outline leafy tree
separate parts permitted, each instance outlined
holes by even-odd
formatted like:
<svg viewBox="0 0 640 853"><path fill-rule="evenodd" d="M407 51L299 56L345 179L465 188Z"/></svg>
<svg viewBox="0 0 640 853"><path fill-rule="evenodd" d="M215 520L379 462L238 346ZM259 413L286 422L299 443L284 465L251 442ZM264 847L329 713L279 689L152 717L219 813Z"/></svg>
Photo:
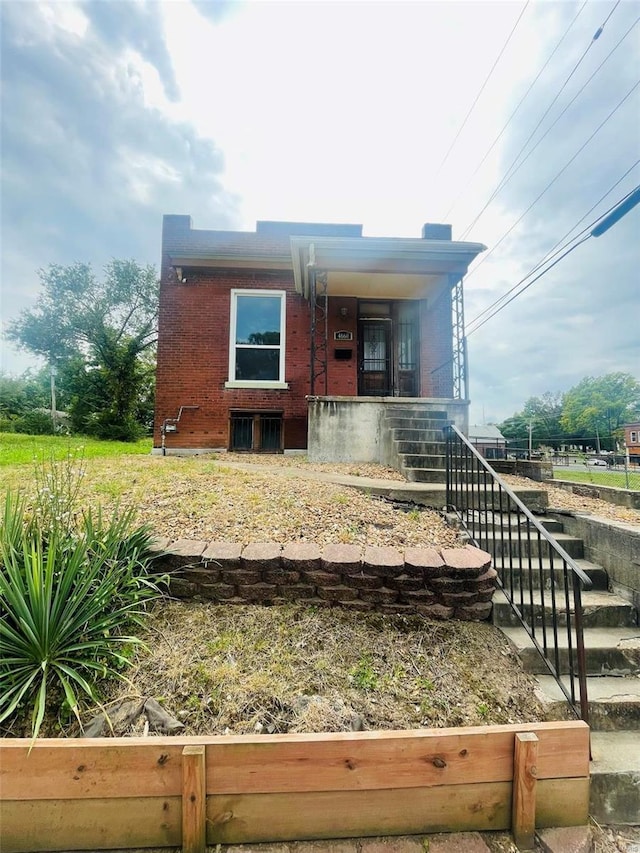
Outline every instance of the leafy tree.
<svg viewBox="0 0 640 853"><path fill-rule="evenodd" d="M50 405L48 372L44 370L35 373L29 370L21 376L16 377L0 372L0 416L7 418L19 416L36 407L46 407Z"/></svg>
<svg viewBox="0 0 640 853"><path fill-rule="evenodd" d="M521 447L527 447L529 439L529 429L531 425L532 443L536 447L542 444L553 447L559 446L564 439L564 431L560 422L562 410L562 397L560 393L545 392L541 397L531 397L525 402L522 412L518 412L503 422L500 426L501 433L514 444Z"/></svg>
<svg viewBox="0 0 640 853"><path fill-rule="evenodd" d="M600 438L602 446L614 449L614 433L621 428L624 423L636 420L640 414L640 384L632 375L618 372L595 378L587 377L565 394L561 422L566 431Z"/></svg>
<svg viewBox="0 0 640 853"><path fill-rule="evenodd" d="M136 419L140 392L149 382L149 356L156 342L158 305L158 280L153 266L140 267L134 260L113 260L106 266L103 278L98 280L89 264L76 263L69 266L51 265L40 273L42 291L34 309L24 312L9 328L8 335L24 348L45 358L60 371L62 385L68 388L71 398L70 407L74 428L104 438L134 439L141 429Z"/></svg>
<svg viewBox="0 0 640 853"><path fill-rule="evenodd" d="M499 429L510 444L519 447L526 447L528 442L528 430L529 420L521 413L515 413L513 416L507 419L499 425Z"/></svg>

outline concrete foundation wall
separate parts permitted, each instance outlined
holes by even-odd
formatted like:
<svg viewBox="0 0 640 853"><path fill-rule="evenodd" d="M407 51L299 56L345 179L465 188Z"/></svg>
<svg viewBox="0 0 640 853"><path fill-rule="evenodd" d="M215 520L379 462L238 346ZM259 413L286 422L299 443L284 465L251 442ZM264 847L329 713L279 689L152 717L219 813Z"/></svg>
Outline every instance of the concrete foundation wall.
<svg viewBox="0 0 640 853"><path fill-rule="evenodd" d="M531 460L488 460L489 464L499 473L511 474L528 478L538 482L553 479L553 465L549 462Z"/></svg>
<svg viewBox="0 0 640 853"><path fill-rule="evenodd" d="M615 505L633 509L640 509L640 491L635 491L612 487L597 485L593 485L586 483L578 483L571 481L554 480L553 485L580 496L599 498Z"/></svg>
<svg viewBox="0 0 640 853"><path fill-rule="evenodd" d="M604 567L608 573L612 590L640 608L640 528L637 526L584 515L570 513L550 512L550 515L562 521L565 532L583 539L585 558Z"/></svg>
<svg viewBox="0 0 640 853"><path fill-rule="evenodd" d="M384 438L387 430L382 427L386 412L391 407L396 411L403 407L412 412L445 411L449 420L464 431L468 431L468 404L465 400L379 397L310 397L308 407L308 457L311 462L373 462L392 466L393 461L389 459L389 447Z"/></svg>

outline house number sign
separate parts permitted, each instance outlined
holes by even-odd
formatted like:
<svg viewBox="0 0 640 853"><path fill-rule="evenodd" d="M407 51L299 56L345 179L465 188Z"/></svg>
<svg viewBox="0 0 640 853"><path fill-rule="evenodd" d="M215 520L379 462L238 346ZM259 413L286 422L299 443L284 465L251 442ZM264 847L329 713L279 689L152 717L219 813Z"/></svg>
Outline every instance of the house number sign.
<svg viewBox="0 0 640 853"><path fill-rule="evenodd" d="M350 331L343 330L334 332L334 340L339 341L353 341L353 333Z"/></svg>

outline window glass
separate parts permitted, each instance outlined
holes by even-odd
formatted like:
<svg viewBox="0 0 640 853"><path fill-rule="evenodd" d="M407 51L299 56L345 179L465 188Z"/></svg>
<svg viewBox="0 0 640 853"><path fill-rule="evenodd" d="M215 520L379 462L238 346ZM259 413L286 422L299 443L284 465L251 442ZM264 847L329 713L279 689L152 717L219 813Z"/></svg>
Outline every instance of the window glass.
<svg viewBox="0 0 640 853"><path fill-rule="evenodd" d="M379 302L359 302L359 316L364 317L389 316L390 312L390 307L389 303Z"/></svg>
<svg viewBox="0 0 640 853"><path fill-rule="evenodd" d="M243 382L258 382L271 383L284 381L284 306L285 294L281 291L268 292L263 290L254 292L240 291L232 291L232 320L229 376L232 381Z"/></svg>
<svg viewBox="0 0 640 853"><path fill-rule="evenodd" d="M280 345L281 300L280 296L261 296L237 295L236 316L236 344L261 345Z"/></svg>
<svg viewBox="0 0 640 853"><path fill-rule="evenodd" d="M238 348L236 352L236 371L235 380L247 380L278 381L279 373L280 353L279 349L268 349Z"/></svg>

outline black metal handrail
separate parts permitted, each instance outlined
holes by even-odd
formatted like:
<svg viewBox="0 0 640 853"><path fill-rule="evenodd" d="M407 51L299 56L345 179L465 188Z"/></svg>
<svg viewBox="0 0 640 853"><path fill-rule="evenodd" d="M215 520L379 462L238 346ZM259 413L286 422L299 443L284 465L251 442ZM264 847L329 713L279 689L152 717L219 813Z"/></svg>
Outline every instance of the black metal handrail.
<svg viewBox="0 0 640 853"><path fill-rule="evenodd" d="M577 717L589 722L586 678L586 660L583 632L581 591L592 587L591 580L479 453L455 425L445 426L446 446L446 502L448 511L454 513L473 544L491 554L494 568L498 571L497 581L512 608ZM564 631L566 639L566 658L560 642Z"/></svg>

